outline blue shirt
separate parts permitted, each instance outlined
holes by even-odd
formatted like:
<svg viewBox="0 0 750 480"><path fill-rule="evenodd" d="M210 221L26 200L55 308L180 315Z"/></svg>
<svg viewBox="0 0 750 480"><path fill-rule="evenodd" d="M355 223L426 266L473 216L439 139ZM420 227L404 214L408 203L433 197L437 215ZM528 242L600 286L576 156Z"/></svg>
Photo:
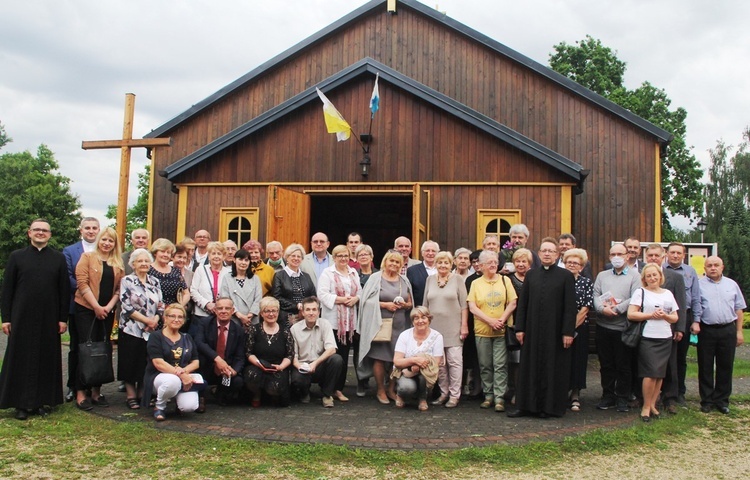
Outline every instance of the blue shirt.
<svg viewBox="0 0 750 480"><path fill-rule="evenodd" d="M330 266L329 258L328 253L321 261L314 252L312 255L313 263L316 279L319 279L326 268Z"/></svg>
<svg viewBox="0 0 750 480"><path fill-rule="evenodd" d="M702 323L708 325L720 325L732 323L737 319L737 310L742 310L746 308L745 300L739 287L736 282L724 276L722 276L717 283L706 277L701 278L699 282L700 284L702 312Z"/></svg>
<svg viewBox="0 0 750 480"><path fill-rule="evenodd" d="M699 322L702 316L701 295L699 277L693 267L684 263L677 267L673 267L668 263L664 263L664 268L667 268L676 272L683 276L686 292L686 303L692 311L693 317L693 322Z"/></svg>

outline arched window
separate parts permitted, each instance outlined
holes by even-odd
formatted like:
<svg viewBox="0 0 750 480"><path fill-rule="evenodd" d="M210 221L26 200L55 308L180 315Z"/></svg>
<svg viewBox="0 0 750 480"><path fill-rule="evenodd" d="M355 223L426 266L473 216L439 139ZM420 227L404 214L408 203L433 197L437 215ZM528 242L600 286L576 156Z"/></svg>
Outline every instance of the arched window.
<svg viewBox="0 0 750 480"><path fill-rule="evenodd" d="M258 239L258 208L247 208L241 209L234 208L230 209L221 209L220 235L220 239L225 240L232 240L241 248L244 243L251 239Z"/></svg>
<svg viewBox="0 0 750 480"><path fill-rule="evenodd" d="M521 222L521 214L520 210L482 209L478 210L476 246L477 249L482 248L482 242L487 235L496 235L500 239L500 247L510 240L509 233L510 227L514 224Z"/></svg>

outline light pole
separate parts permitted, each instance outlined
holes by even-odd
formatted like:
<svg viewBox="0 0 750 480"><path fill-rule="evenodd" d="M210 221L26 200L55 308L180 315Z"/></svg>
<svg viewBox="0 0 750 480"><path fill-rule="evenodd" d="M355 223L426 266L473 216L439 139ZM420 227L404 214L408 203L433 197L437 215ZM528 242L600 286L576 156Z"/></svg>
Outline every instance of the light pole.
<svg viewBox="0 0 750 480"><path fill-rule="evenodd" d="M704 233L708 225L707 222L702 218L698 221L696 226L701 235L701 243L704 243Z"/></svg>

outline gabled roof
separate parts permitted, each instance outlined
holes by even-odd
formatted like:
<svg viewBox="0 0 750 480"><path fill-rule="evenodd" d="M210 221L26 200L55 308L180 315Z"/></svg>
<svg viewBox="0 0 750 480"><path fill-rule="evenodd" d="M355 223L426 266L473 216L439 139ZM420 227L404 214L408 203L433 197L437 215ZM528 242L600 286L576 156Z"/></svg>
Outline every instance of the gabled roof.
<svg viewBox="0 0 750 480"><path fill-rule="evenodd" d="M467 123L511 146L541 161L568 176L580 186L589 173L582 166L484 115L402 74L371 58L367 57L255 118L167 167L164 174L168 180L174 180L177 176L263 128L305 106L312 102L321 102L314 88L319 87L324 93L341 86L362 75L371 75L380 74L380 79L415 96L426 103Z"/></svg>
<svg viewBox="0 0 750 480"><path fill-rule="evenodd" d="M603 108L618 117L652 134L664 145L672 140L673 135L564 76L479 32L415 0L399 0L399 7L406 7L418 12L449 28L466 36L498 53L523 65L540 75ZM148 133L144 138L158 137L250 82L266 71L283 63L290 58L314 44L334 34L359 18L370 14L378 8L385 13L385 0L373 0L359 8L244 75L198 103L169 121Z"/></svg>

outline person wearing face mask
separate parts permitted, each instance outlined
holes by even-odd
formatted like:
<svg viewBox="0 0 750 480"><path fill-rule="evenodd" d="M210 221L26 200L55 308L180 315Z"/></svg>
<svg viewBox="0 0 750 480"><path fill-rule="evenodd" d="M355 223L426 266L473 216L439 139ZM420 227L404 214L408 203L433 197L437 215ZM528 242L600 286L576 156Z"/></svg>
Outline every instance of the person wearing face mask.
<svg viewBox="0 0 750 480"><path fill-rule="evenodd" d="M282 244L278 241L274 241L268 242L266 246L266 253L267 257L265 263L272 267L275 271L279 271L284 269L285 263L283 256L284 249Z"/></svg>
<svg viewBox="0 0 750 480"><path fill-rule="evenodd" d="M594 306L599 316L596 329L597 351L600 364L601 381L603 393L597 408L603 410L614 408L619 412L629 412L628 399L631 393L631 364L632 350L622 342L621 335L628 325L627 315L630 299L634 291L640 288L640 276L637 268L629 267L626 261L628 254L624 244L616 244L611 247L609 256L612 267L599 273L594 284Z"/></svg>

